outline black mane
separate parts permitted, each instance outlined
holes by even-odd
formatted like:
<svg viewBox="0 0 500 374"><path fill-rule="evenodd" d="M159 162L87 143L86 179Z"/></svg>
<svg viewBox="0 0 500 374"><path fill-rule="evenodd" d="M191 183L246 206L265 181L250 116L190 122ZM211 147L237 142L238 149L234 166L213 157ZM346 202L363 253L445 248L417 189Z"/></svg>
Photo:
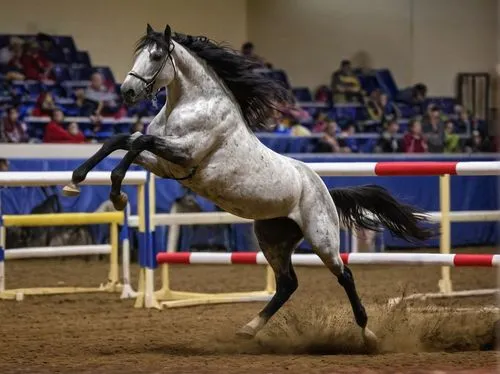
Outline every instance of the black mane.
<svg viewBox="0 0 500 374"><path fill-rule="evenodd" d="M222 80L227 87L233 94L241 109L245 120L251 129L266 128L269 118L273 116L273 111L281 105L290 101L289 91L279 82L254 71L262 66L255 61L240 54L231 48L217 43L203 36L191 36L178 33L173 33L172 39L189 50L208 64ZM150 45L155 44L167 51L169 47L169 41L165 41L163 33L153 32L142 37L137 43L136 52Z"/></svg>

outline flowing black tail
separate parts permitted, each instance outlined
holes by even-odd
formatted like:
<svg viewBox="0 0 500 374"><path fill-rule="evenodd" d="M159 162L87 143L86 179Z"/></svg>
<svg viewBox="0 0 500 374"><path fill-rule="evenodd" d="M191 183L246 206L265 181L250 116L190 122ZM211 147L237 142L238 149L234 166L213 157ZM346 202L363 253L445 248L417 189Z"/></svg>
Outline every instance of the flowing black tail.
<svg viewBox="0 0 500 374"><path fill-rule="evenodd" d="M435 236L437 232L432 229L420 227L419 224L425 222L426 218L423 212L412 206L401 203L394 199L388 191L381 186L373 185L344 188L334 188L329 191L339 213L341 222L345 227L356 228L362 228L376 231L380 231L382 225L384 226L397 236L407 241L411 241L416 238L419 241L423 241Z"/></svg>

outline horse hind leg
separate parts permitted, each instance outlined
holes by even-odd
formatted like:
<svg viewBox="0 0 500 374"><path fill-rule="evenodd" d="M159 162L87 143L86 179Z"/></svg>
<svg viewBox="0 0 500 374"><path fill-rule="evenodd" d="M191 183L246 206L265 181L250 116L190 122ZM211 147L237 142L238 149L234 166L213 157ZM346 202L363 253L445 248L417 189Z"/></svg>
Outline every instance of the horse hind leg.
<svg viewBox="0 0 500 374"><path fill-rule="evenodd" d="M325 187L323 194L320 188L316 189L317 193L312 193L315 189L308 189L307 196L303 196L300 205L300 225L305 238L309 241L312 246L313 250L327 267L337 278L338 282L344 289L349 300L356 322L361 328L365 344L371 348L376 346L377 339L374 333L367 327L368 319L367 314L356 289L353 275L350 269L343 264L339 251L340 241L339 224L339 220L335 206Z"/></svg>
<svg viewBox="0 0 500 374"><path fill-rule="evenodd" d="M295 248L303 237L302 233L298 225L292 220L285 217L272 219L256 221L254 226L254 230L258 240L260 248L274 272L276 281L276 293L265 307L261 311L258 315L238 331L238 335L251 338L255 336L266 324L271 318L284 304L298 287L298 283L296 275L291 262L291 255Z"/></svg>

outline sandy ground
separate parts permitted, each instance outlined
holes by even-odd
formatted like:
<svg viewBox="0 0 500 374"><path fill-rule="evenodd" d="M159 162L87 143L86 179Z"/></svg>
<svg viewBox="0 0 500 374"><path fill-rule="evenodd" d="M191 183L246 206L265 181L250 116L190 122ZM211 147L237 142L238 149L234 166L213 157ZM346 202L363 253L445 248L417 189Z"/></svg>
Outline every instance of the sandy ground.
<svg viewBox="0 0 500 374"><path fill-rule="evenodd" d="M22 302L0 301L0 373L302 373L452 373L497 373L497 351L481 351L481 346L492 339L492 323L499 317L494 312L456 313L451 310L457 307L480 307L494 305L494 300L488 298L461 300L446 303L447 309L438 313L426 313L404 307L388 310L385 304L388 298L412 291L436 291L440 272L438 267L358 267L352 267L360 294L369 311L369 325L380 337L380 346L378 352L367 352L361 341L359 328L355 325L343 290L325 268L298 268L299 290L263 331L252 342L235 338L235 331L262 309L262 303L205 306L158 311L134 308L131 300L123 301L115 294L98 294L28 297ZM107 266L104 261L87 262L81 259L11 261L6 264L8 288L18 287L68 285L90 286L106 281ZM172 268L172 289L203 291L257 290L263 287L265 270L261 267L243 266L178 266ZM498 284L495 269L466 269L452 270L455 289L490 288Z"/></svg>

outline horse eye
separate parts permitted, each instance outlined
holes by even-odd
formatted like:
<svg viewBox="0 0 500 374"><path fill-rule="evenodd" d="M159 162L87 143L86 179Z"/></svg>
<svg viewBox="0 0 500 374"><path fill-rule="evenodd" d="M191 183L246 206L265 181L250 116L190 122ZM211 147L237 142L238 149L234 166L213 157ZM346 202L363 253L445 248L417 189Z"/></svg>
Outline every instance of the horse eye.
<svg viewBox="0 0 500 374"><path fill-rule="evenodd" d="M151 59L154 61L160 61L162 58L162 54L158 53L152 53L151 55Z"/></svg>

